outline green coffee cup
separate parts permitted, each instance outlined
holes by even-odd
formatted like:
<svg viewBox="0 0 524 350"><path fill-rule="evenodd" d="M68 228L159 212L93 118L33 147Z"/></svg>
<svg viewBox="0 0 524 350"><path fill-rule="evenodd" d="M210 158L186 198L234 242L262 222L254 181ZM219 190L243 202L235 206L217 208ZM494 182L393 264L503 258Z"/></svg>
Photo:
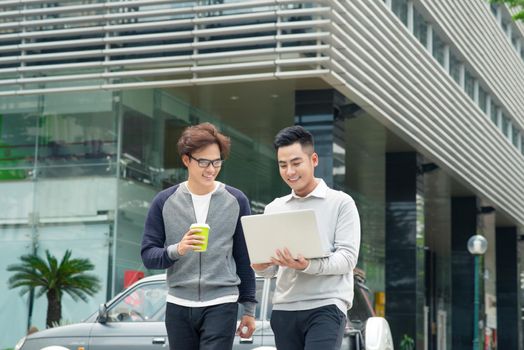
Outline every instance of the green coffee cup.
<svg viewBox="0 0 524 350"><path fill-rule="evenodd" d="M199 252L204 252L207 250L208 244L208 240L210 228L210 226L204 223L195 223L190 226L190 229L199 229L202 231L194 234L199 235L205 237L203 242L200 246L201 248L197 250L194 251Z"/></svg>

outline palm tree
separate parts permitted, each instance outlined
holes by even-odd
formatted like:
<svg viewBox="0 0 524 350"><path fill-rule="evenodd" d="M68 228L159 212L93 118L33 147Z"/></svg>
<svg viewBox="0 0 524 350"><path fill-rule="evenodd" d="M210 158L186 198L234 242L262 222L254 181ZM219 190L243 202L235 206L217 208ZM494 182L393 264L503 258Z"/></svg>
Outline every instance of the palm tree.
<svg viewBox="0 0 524 350"><path fill-rule="evenodd" d="M71 259L71 250L66 251L60 263L46 250L46 261L35 254L28 254L20 257L21 263L9 265L6 270L16 273L8 279L9 288L22 288L20 293L22 296L34 288L38 289L36 293L36 298L46 294L48 302L46 324L48 328L59 322L61 318L61 302L64 291L76 301L80 300L87 301L87 296L92 296L99 291L101 287L99 278L91 274L86 274L86 271L90 271L94 269L94 265L87 259Z"/></svg>

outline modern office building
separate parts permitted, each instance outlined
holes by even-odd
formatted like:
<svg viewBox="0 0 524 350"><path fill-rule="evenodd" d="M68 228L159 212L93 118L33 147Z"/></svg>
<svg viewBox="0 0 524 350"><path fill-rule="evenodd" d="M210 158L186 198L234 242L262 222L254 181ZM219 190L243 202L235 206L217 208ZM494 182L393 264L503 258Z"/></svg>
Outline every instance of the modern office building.
<svg viewBox="0 0 524 350"><path fill-rule="evenodd" d="M176 152L176 142L183 127L206 120L215 123L232 138L232 152L219 178L247 193L254 212L260 212L272 198L288 192L279 176L271 143L276 132L287 125L302 124L315 134L320 160L317 175L355 197L362 220L362 241L359 267L365 270L375 306L390 321L397 348L404 335L414 339L418 350L471 349L474 327L474 280L480 281L480 343L504 349L523 349L521 276L524 227L524 26L511 21L511 10L479 0L338 0L307 1L285 0L54 0L1 0L0 7L0 254L3 267L16 262L22 254L49 250L58 257L71 248L74 257L90 258L104 289L87 303L64 300L63 318L70 322L79 321L124 287L126 271L145 271L138 253L145 214L155 193L184 179L185 172ZM7 289L8 271L0 268L0 348L12 347L30 324L41 328L45 325L46 298L19 298L18 291ZM489 246L476 276L473 256L466 250L467 239L476 233L486 236Z"/></svg>

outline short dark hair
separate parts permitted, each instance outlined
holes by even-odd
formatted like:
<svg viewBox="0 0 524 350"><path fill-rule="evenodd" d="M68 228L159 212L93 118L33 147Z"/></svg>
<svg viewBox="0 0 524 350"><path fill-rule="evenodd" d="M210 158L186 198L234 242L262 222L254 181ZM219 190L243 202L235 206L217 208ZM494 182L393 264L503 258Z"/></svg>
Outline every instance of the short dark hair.
<svg viewBox="0 0 524 350"><path fill-rule="evenodd" d="M280 147L288 146L298 142L302 147L309 146L314 149L314 139L312 134L303 127L298 125L287 127L279 131L274 140L273 145L277 151Z"/></svg>
<svg viewBox="0 0 524 350"><path fill-rule="evenodd" d="M222 134L218 130L213 124L206 122L196 125L187 127L183 132L177 143L179 155L190 155L194 152L202 148L212 144L217 144L220 150L221 159L226 159L229 154L231 145L230 138Z"/></svg>

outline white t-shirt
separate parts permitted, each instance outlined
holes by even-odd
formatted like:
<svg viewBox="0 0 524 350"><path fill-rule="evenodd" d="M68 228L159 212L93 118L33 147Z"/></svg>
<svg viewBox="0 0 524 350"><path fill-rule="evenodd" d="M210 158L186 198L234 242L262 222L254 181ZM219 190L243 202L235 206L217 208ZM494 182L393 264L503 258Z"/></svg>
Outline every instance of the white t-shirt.
<svg viewBox="0 0 524 350"><path fill-rule="evenodd" d="M193 205L197 223L206 223L207 216L212 195L218 188L221 182L215 181L215 188L210 192L204 195L197 195L189 191L191 193ZM167 302L173 303L185 307L204 307L228 303L237 302L238 298L238 295L230 295L207 301L194 301L180 298L167 294ZM182 184L189 190L187 181Z"/></svg>
<svg viewBox="0 0 524 350"><path fill-rule="evenodd" d="M208 193L203 195L199 195L195 194L190 191L192 199L195 214L197 223L206 223L207 216L209 208L211 197L213 193L217 190L220 182L215 181L215 187L212 191ZM187 182L183 183L188 187L187 186Z"/></svg>

